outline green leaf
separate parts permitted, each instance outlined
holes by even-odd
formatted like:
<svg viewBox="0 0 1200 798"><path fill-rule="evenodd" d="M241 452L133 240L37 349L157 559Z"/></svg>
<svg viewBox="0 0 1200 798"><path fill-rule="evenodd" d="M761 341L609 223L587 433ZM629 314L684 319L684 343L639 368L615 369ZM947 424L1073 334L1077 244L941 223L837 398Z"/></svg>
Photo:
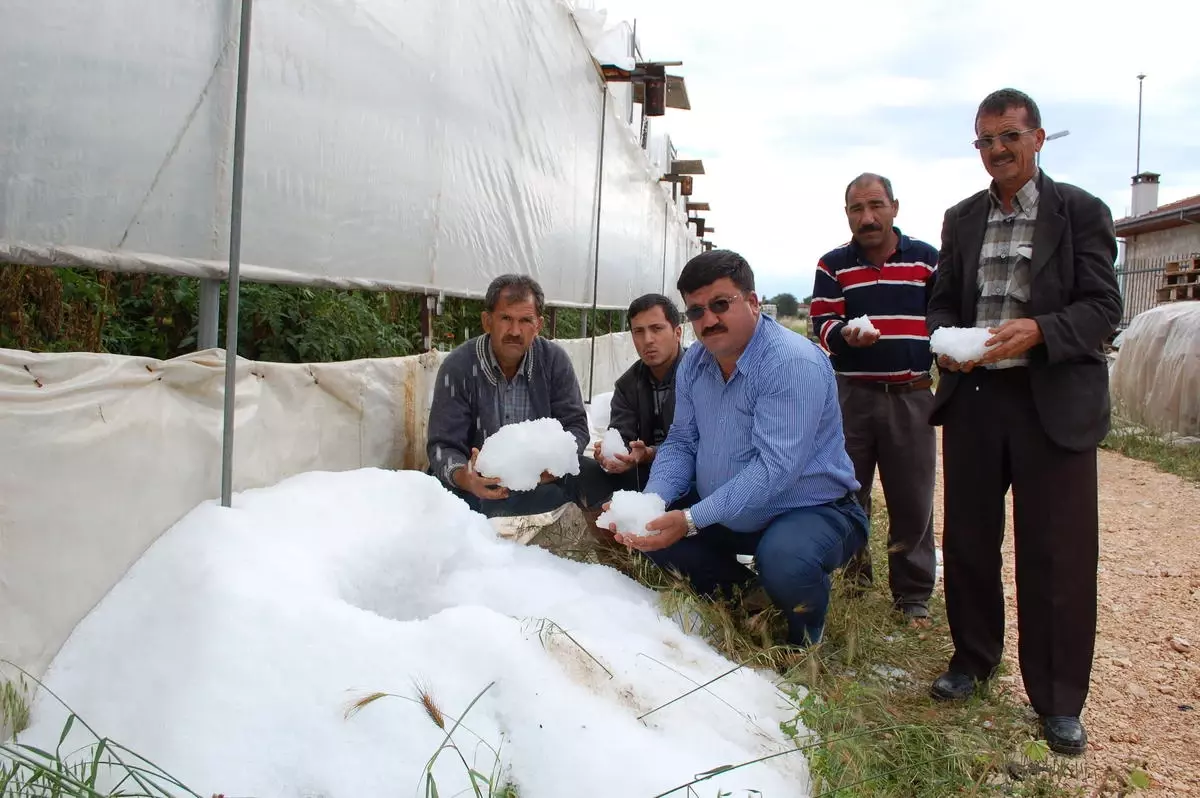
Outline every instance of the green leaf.
<svg viewBox="0 0 1200 798"><path fill-rule="evenodd" d="M1038 739L1039 740L1031 740L1025 743L1022 750L1025 757L1034 762L1042 762L1049 756L1049 747L1046 741Z"/></svg>
<svg viewBox="0 0 1200 798"><path fill-rule="evenodd" d="M42 749L27 744L17 743L16 747L33 753L50 761L55 759L54 755Z"/></svg>
<svg viewBox="0 0 1200 798"><path fill-rule="evenodd" d="M1151 780L1149 775L1146 771L1139 769L1134 769L1128 776L1129 785L1137 789L1148 789L1151 785Z"/></svg>
<svg viewBox="0 0 1200 798"><path fill-rule="evenodd" d="M88 787L94 789L98 774L100 760L107 747L107 740L102 738L96 747L91 764L91 769L86 780Z"/></svg>
<svg viewBox="0 0 1200 798"><path fill-rule="evenodd" d="M68 718L61 733L58 745L60 749L70 732L76 718L75 714L71 714Z"/></svg>

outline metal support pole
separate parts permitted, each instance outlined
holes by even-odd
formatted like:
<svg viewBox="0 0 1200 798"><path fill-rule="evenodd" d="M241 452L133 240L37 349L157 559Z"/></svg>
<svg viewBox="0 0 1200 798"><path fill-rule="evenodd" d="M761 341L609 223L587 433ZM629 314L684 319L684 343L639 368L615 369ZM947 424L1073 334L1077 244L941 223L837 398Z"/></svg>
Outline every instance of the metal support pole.
<svg viewBox="0 0 1200 798"><path fill-rule="evenodd" d="M1139 83L1138 113L1137 124L1137 146L1135 174L1140 174L1140 155L1141 137L1142 115L1143 82L1146 75L1142 73L1137 76Z"/></svg>
<svg viewBox="0 0 1200 798"><path fill-rule="evenodd" d="M221 505L231 508L233 476L233 456L238 333L238 304L240 285L240 264L248 79L251 53L250 36L253 0L241 0L241 13L237 89L235 107L228 287L226 319L225 380L222 458Z"/></svg>
<svg viewBox="0 0 1200 798"><path fill-rule="evenodd" d="M218 347L219 327L219 313L221 280L201 279L199 290L199 306L198 325L196 345L197 351L212 349Z"/></svg>
<svg viewBox="0 0 1200 798"><path fill-rule="evenodd" d="M588 385L588 402L594 393L595 341L595 318L598 301L598 285L603 186L605 144L606 140L607 102L609 92L605 83L601 87L603 94L601 120L601 128L597 195L596 226L594 260L593 298L591 315L593 318Z"/></svg>
<svg viewBox="0 0 1200 798"><path fill-rule="evenodd" d="M664 206L663 250L662 269L662 293L669 296L667 284L667 245L669 228L670 210L670 206Z"/></svg>

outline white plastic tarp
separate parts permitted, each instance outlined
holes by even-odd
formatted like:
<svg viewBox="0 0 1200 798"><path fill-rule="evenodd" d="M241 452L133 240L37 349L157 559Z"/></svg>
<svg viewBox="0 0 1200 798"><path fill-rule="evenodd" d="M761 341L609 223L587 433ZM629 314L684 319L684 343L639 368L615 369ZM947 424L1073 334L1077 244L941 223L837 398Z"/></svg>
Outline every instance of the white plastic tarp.
<svg viewBox="0 0 1200 798"><path fill-rule="evenodd" d="M1121 336L1120 348L1111 372L1111 392L1118 411L1125 419L1157 433L1172 433L1183 436L1200 436L1200 301L1182 301L1159 306L1137 315Z"/></svg>
<svg viewBox="0 0 1200 798"><path fill-rule="evenodd" d="M242 259L245 279L352 287L428 290L479 296L493 276L513 270L535 276L555 304L592 305L598 207L601 203L598 304L618 308L663 283L663 227L686 229L686 220L652 172L618 102L602 114L603 83L568 8L557 0L358 0L255 0L251 42ZM239 0L3 0L0 14L0 261L218 277L226 270ZM607 124L603 199L598 194L601 124Z"/></svg>
<svg viewBox="0 0 1200 798"><path fill-rule="evenodd" d="M158 536L197 504L219 496L224 368L223 351L211 350L167 361L102 354L42 354L0 349L0 620L0 656L39 674L78 622ZM424 441L432 387L442 353L417 356L320 364L286 364L237 361L234 490L270 485L299 472L367 467L425 468ZM595 384L607 390L637 356L628 332L596 338ZM591 369L591 340L561 341L582 384Z"/></svg>

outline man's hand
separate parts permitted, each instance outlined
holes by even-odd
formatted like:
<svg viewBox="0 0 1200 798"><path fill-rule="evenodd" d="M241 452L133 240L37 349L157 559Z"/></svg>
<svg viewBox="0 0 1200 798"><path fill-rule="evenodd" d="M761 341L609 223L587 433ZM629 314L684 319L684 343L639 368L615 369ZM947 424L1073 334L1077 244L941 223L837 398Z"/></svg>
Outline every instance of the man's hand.
<svg viewBox="0 0 1200 798"><path fill-rule="evenodd" d="M678 510L669 512L648 523L646 528L651 534L645 536L623 535L617 533L615 537L616 541L631 548L644 552L661 550L675 544L686 536L687 524L683 512ZM614 524L609 527L616 533Z"/></svg>
<svg viewBox="0 0 1200 798"><path fill-rule="evenodd" d="M871 346L879 340L880 336L879 330L869 331L858 328L852 328L848 325L844 325L841 331L842 336L851 347L860 348Z"/></svg>
<svg viewBox="0 0 1200 798"><path fill-rule="evenodd" d="M624 473L640 464L650 462L655 454L653 448L646 446L641 440L634 440L629 445L630 451L629 455L617 454L613 458L605 459L600 455L600 443L596 444L595 453L596 459L607 472L613 474L620 474Z"/></svg>
<svg viewBox="0 0 1200 798"><path fill-rule="evenodd" d="M500 479L483 477L475 469L475 465L479 452L478 448L472 448L470 460L467 465L456 470L453 475L453 480L459 488L481 499L488 500L501 500L509 497L509 490L500 485Z"/></svg>
<svg viewBox="0 0 1200 798"><path fill-rule="evenodd" d="M539 484L547 484L553 482L559 479L548 471L544 470L541 474L539 478Z"/></svg>
<svg viewBox="0 0 1200 798"><path fill-rule="evenodd" d="M945 355L939 355L937 361L939 367L942 371L969 373L978 363L974 361L959 362Z"/></svg>
<svg viewBox="0 0 1200 798"><path fill-rule="evenodd" d="M637 464L647 464L653 461L656 454L656 448L648 446L641 440L635 440L630 443L631 456L635 458Z"/></svg>
<svg viewBox="0 0 1200 798"><path fill-rule="evenodd" d="M1022 355L1033 347L1043 342L1043 335L1035 319L1014 319L1004 322L996 328L991 328L992 337L986 343L988 350L981 360L981 363L993 363Z"/></svg>

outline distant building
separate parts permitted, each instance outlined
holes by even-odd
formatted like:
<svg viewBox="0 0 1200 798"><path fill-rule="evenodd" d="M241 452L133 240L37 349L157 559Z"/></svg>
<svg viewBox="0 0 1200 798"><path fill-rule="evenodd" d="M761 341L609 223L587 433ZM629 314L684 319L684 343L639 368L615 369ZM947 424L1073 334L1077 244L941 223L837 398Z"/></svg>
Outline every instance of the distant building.
<svg viewBox="0 0 1200 798"><path fill-rule="evenodd" d="M1128 263L1153 259L1168 259L1200 253L1200 194L1162 206L1158 206L1159 173L1144 172L1132 177L1132 212L1130 216L1115 221L1115 230L1117 237L1124 240L1124 262Z"/></svg>
<svg viewBox="0 0 1200 798"><path fill-rule="evenodd" d="M768 303L761 304L762 313L773 318L777 318L777 305Z"/></svg>
<svg viewBox="0 0 1200 798"><path fill-rule="evenodd" d="M1163 302L1200 298L1200 208L1200 194L1162 206L1158 205L1159 173L1143 172L1132 177L1132 214L1114 222L1115 232L1119 240L1118 277L1124 304L1124 314L1119 327L1124 328L1139 314Z"/></svg>

